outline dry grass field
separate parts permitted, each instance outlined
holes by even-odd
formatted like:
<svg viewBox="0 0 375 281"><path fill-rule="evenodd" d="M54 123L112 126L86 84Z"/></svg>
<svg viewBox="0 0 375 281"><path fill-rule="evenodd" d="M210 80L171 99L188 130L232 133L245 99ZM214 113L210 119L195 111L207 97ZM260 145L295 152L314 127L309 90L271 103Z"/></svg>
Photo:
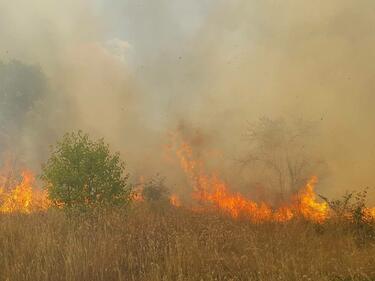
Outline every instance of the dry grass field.
<svg viewBox="0 0 375 281"><path fill-rule="evenodd" d="M375 280L375 243L370 239L361 239L361 233L355 227L329 222L321 225L295 220L285 223L274 223L252 224L245 220L233 219L220 214L198 213L168 206L160 207L138 204L128 210L114 211L94 216L68 216L62 212L51 210L45 213L24 215L18 214L0 215L0 280L18 281L99 280L143 280L148 281L171 280L257 280L272 281L315 280L324 281Z"/></svg>
<svg viewBox="0 0 375 281"><path fill-rule="evenodd" d="M0 0L0 281L375 281L375 0L332 0L326 1L270 0Z"/></svg>

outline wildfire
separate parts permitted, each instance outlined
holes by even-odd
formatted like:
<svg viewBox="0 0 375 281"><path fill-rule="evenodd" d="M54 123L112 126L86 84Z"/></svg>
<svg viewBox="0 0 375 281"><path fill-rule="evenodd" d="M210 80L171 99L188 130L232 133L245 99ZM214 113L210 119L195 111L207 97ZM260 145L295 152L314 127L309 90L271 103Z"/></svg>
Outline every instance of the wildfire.
<svg viewBox="0 0 375 281"><path fill-rule="evenodd" d="M179 160L181 167L190 180L193 187L193 197L201 206L195 210L201 210L216 209L230 215L235 218L242 217L248 218L251 222L263 222L268 221L285 222L297 217L302 217L308 220L320 223L325 221L329 215L328 204L317 202L314 187L317 182L317 177L312 177L296 196L291 199L291 203L276 209L264 202L256 202L243 196L237 192L232 192L226 182L221 179L217 174L210 174L206 173L201 162L194 160L192 148L184 141L176 150L176 154Z"/></svg>
<svg viewBox="0 0 375 281"><path fill-rule="evenodd" d="M177 142L177 135L172 135L174 143L169 148L176 147L175 151L181 167L190 181L193 189L192 193L192 197L197 204L192 207L192 210L199 211L206 211L213 210L222 212L227 214L234 218L245 218L255 223L268 222L284 222L289 221L295 218L301 218L318 223L322 223L328 219L330 215L330 210L328 204L318 202L314 189L318 179L314 176L309 179L305 186L291 198L288 204L275 208L265 202L256 202L248 198L237 192L233 192L227 183L223 180L215 173L207 173L202 162L194 159L192 147L187 142ZM10 180L11 176L6 177L4 171L0 173L0 213L10 213L14 212L29 213L36 211L43 211L48 209L50 205L47 192L39 189L35 185L35 176L29 171L22 172L22 179L18 181ZM142 193L145 185L145 181L144 177L140 177L134 189L133 196L133 201L143 202L144 200ZM169 198L169 202L172 206L179 207L183 205L178 195L172 194ZM365 208L364 210L366 219L375 220L375 208Z"/></svg>
<svg viewBox="0 0 375 281"><path fill-rule="evenodd" d="M329 211L327 203L318 203L316 200L316 196L314 192L314 187L317 182L317 177L313 176L308 182L304 188L300 191L297 200L297 202L299 205L298 211L307 219L318 222L324 222L328 217L328 213Z"/></svg>
<svg viewBox="0 0 375 281"><path fill-rule="evenodd" d="M132 200L138 202L143 202L144 200L142 193L145 183L145 178L142 176L140 176L138 182L134 187L134 189L132 193Z"/></svg>
<svg viewBox="0 0 375 281"><path fill-rule="evenodd" d="M5 188L3 179L2 184L0 187L0 213L10 213L15 212L26 213L30 213L34 211L39 211L48 209L50 202L46 192L38 189L34 187L35 179L34 175L29 171L24 171L22 174L22 180L14 186L6 187Z"/></svg>
<svg viewBox="0 0 375 281"><path fill-rule="evenodd" d="M181 206L181 202L179 197L176 195L174 194L170 196L169 201L172 206L179 207Z"/></svg>
<svg viewBox="0 0 375 281"><path fill-rule="evenodd" d="M375 207L371 207L373 208L366 208L365 211L365 215L368 220L375 220Z"/></svg>

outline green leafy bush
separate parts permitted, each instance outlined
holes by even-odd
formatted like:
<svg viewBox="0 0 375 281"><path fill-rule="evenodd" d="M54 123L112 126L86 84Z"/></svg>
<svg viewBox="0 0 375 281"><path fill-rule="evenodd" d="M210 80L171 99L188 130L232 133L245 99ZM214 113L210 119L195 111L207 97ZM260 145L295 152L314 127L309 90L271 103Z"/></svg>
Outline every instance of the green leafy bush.
<svg viewBox="0 0 375 281"><path fill-rule="evenodd" d="M89 136L80 132L67 134L55 146L49 159L42 167L42 178L46 184L50 198L55 205L68 207L88 208L98 206L115 206L127 204L130 199L131 188L127 183L128 179L128 175L124 173L125 165L121 159L119 153L111 154L108 144L105 144L103 139L96 141L90 140Z"/></svg>

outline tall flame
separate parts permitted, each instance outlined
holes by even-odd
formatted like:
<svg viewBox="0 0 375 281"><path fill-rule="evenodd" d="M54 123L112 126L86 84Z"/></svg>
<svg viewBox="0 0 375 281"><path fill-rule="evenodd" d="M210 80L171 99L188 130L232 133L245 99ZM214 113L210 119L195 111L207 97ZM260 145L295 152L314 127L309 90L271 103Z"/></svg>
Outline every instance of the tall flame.
<svg viewBox="0 0 375 281"><path fill-rule="evenodd" d="M33 174L29 171L23 171L22 174L22 179L19 183L14 186L11 186L7 188L3 186L4 182L0 187L0 213L10 213L15 212L26 213L30 213L34 211L39 211L46 210L51 205L46 192L38 189L34 187L35 182L35 178Z"/></svg>
<svg viewBox="0 0 375 281"><path fill-rule="evenodd" d="M318 222L322 222L326 220L328 216L329 208L328 210L328 205L326 202L322 203L318 203L316 200L316 195L314 191L314 187L318 180L316 176L313 176L307 183L305 187L299 192L297 200L298 204L298 211L306 218L310 220Z"/></svg>

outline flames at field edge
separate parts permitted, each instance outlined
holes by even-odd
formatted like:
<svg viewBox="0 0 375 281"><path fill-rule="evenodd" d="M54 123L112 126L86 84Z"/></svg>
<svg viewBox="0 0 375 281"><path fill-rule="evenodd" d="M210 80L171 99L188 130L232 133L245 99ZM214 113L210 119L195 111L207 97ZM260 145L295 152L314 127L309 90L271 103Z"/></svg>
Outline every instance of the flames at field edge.
<svg viewBox="0 0 375 281"><path fill-rule="evenodd" d="M185 207L197 212L208 212L217 211L229 215L234 218L244 218L254 223L269 222L286 222L298 217L318 223L326 221L330 216L329 205L325 202L318 202L314 189L318 180L316 176L312 176L301 190L291 198L289 203L281 207L275 208L264 202L257 202L245 197L239 193L231 191L230 187L215 173L210 174L205 171L203 163L194 159L192 149L187 142L182 142L174 149L181 168L189 179L193 191L191 197L196 204L189 207L184 205L177 194L172 194L169 199L170 204L176 207ZM7 186L5 177L0 175L0 213L28 213L46 211L51 205L47 192L35 186L35 176L29 171L24 171L20 181L12 186ZM375 208L366 208L366 216L375 220ZM133 197L134 201L140 202L143 201L141 194L136 192ZM140 184L138 191L143 187Z"/></svg>
<svg viewBox="0 0 375 281"><path fill-rule="evenodd" d="M49 208L51 204L46 191L40 189L35 186L35 177L32 172L27 170L22 172L21 177L22 179L17 183L13 183L9 185L8 181L5 176L0 176L0 213L14 213L16 212L29 214L28 213L39 211L45 211Z"/></svg>

